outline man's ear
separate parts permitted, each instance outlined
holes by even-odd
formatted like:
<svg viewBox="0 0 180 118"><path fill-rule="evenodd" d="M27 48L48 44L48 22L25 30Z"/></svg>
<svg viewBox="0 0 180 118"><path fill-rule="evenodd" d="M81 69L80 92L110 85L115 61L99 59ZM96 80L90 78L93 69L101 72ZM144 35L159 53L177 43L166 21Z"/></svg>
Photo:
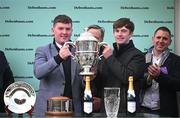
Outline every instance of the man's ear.
<svg viewBox="0 0 180 118"><path fill-rule="evenodd" d="M54 33L53 27L52 29L51 27L51 32Z"/></svg>
<svg viewBox="0 0 180 118"><path fill-rule="evenodd" d="M154 41L153 42L154 37L154 35L151 39L152 43L155 44L153 43Z"/></svg>
<svg viewBox="0 0 180 118"><path fill-rule="evenodd" d="M131 37L132 37L134 33L132 32L130 33Z"/></svg>

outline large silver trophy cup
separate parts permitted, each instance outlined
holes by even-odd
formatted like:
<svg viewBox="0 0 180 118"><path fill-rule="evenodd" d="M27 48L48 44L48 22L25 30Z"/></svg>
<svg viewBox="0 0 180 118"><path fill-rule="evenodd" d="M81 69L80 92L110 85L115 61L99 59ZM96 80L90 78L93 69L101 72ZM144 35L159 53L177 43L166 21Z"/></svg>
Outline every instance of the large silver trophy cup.
<svg viewBox="0 0 180 118"><path fill-rule="evenodd" d="M75 60L79 63L82 68L83 71L79 73L81 74L79 75L89 76L87 75L91 75L95 74L91 71L91 68L97 61L102 55L99 56L99 47L102 45L107 45L107 43L103 42L99 43L99 42L92 34L88 32L85 32L81 34L80 37L78 37L74 43L72 42L67 42L63 45L68 45L66 44L72 45L76 48L75 55L72 55Z"/></svg>

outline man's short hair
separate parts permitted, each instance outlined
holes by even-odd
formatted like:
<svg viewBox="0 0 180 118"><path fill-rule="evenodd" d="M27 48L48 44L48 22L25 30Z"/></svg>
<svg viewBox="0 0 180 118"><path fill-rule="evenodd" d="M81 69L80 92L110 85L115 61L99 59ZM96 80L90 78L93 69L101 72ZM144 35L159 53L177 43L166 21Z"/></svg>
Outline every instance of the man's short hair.
<svg viewBox="0 0 180 118"><path fill-rule="evenodd" d="M164 26L161 27L159 27L155 30L154 35L160 30L168 32L170 37L171 37L171 31L169 30L170 29Z"/></svg>
<svg viewBox="0 0 180 118"><path fill-rule="evenodd" d="M121 18L117 20L113 23L113 31L118 28L126 27L126 28L130 30L130 32L133 32L135 27L134 28L134 23L128 18Z"/></svg>
<svg viewBox="0 0 180 118"><path fill-rule="evenodd" d="M72 20L69 16L65 15L59 15L55 17L53 22L53 26L54 25L59 22L62 23L69 24L69 22L72 26Z"/></svg>
<svg viewBox="0 0 180 118"><path fill-rule="evenodd" d="M87 27L87 31L91 29L96 29L100 30L102 39L104 38L104 34L105 32L104 28L99 26L100 25L91 25Z"/></svg>

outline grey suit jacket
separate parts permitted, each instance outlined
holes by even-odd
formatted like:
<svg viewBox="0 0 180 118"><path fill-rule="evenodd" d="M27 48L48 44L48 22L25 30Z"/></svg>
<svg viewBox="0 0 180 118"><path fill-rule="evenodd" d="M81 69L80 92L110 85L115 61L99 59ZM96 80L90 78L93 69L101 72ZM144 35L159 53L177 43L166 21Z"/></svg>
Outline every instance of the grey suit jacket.
<svg viewBox="0 0 180 118"><path fill-rule="evenodd" d="M59 65L56 63L53 57L57 55L59 53L58 52L53 43L51 43L47 45L46 46L40 47L36 49L34 67L34 74L36 78L40 80L39 92L38 92L34 110L36 116L44 116L45 113L47 109L47 99L51 97L58 96L63 96L63 94L65 86L65 78L62 63ZM76 63L71 58L71 78L72 92L72 96L74 108L74 112L79 114L80 113L82 112L82 106L81 108L82 102L83 87L82 83L83 84L82 80L79 75L79 65Z"/></svg>

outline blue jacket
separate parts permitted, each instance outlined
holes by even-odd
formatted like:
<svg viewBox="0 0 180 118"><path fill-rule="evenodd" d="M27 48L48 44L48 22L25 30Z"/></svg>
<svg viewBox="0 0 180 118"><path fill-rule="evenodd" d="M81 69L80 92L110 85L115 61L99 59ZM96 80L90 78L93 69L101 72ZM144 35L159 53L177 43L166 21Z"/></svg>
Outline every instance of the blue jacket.
<svg viewBox="0 0 180 118"><path fill-rule="evenodd" d="M39 91L37 95L36 104L35 102L35 107L34 111L36 116L44 116L45 113L47 109L47 102L48 98L56 96L63 96L65 85L65 79L64 72L63 68L62 63L58 64L56 62L54 59L54 56L58 55L58 52L54 44L52 43L45 46L41 47L40 47L36 49L34 67L34 73L36 78L40 80ZM80 79L79 74L79 65L76 63L71 58L71 79L72 93L72 97L74 108L74 112L77 113L81 113L82 111L82 94L83 92L82 79Z"/></svg>

